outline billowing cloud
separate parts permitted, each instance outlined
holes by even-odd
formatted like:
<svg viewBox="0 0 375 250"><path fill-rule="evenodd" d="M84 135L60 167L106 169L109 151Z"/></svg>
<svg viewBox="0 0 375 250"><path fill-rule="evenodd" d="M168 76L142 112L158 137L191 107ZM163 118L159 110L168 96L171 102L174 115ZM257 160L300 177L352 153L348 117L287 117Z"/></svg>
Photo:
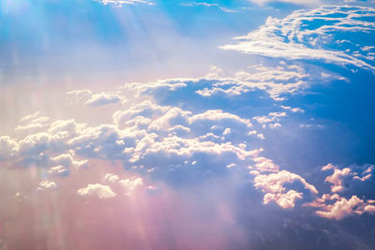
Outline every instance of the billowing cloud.
<svg viewBox="0 0 375 250"><path fill-rule="evenodd" d="M325 182L331 183L331 192L334 193L345 191L345 187L348 188L355 182L363 182L367 181L372 177L372 173L375 167L372 165L360 167L346 167L341 169L338 167L330 163L322 167L322 171L330 171L334 170L332 174L326 177Z"/></svg>
<svg viewBox="0 0 375 250"><path fill-rule="evenodd" d="M297 199L303 199L303 190L299 191L287 187L294 183L300 183L304 189L308 191L313 194L317 194L318 192L316 188L312 185L308 183L305 179L298 175L294 173L284 170L280 171L280 167L277 165L270 159L260 156L252 158L256 165L249 167L250 173L255 176L254 181L254 186L259 189L264 193L263 202L265 205L273 201L277 204L284 209L294 208Z"/></svg>
<svg viewBox="0 0 375 250"><path fill-rule="evenodd" d="M342 65L350 65L375 72L375 68L373 62L373 49L366 50L367 47L366 40L361 38L374 31L375 27L374 23L368 20L375 15L375 9L370 7L332 6L324 6L313 10L298 10L283 19L269 17L264 25L257 30L251 32L246 36L234 38L240 42L234 45L226 45L221 47L222 49L238 51L244 53L271 57L291 59L322 60L331 63Z"/></svg>
<svg viewBox="0 0 375 250"><path fill-rule="evenodd" d="M312 185L308 183L305 179L298 175L285 170L283 170L276 173L266 174L260 174L256 173L256 177L254 179L254 187L261 189L265 193L264 198L264 204L268 204L269 202L274 201L281 207L285 209L294 207L296 199L302 199L303 194L302 192L298 192L292 189L287 191L285 185L286 184L291 184L295 182L298 182L302 184L304 188L314 194L318 193L317 189Z"/></svg>
<svg viewBox="0 0 375 250"><path fill-rule="evenodd" d="M119 181L120 177L117 175L109 173L107 173L104 178L104 180L109 182L110 183L117 183L115 182Z"/></svg>
<svg viewBox="0 0 375 250"><path fill-rule="evenodd" d="M284 125L284 120L296 115L304 115L304 109L289 104L282 105L287 98L307 88L311 75L324 80L332 78L311 72L306 73L303 67L280 62L276 67L255 66L252 73L241 72L232 78L221 78L217 72L202 78L182 78L162 80L146 84L128 83L114 91L94 93L89 90L67 92L68 102L73 100L74 105L91 105L93 110L102 105L113 103L112 121L95 125L79 122L73 119L58 120L36 113L21 119L20 124L35 123L44 124L37 130L24 130L29 134L15 138L4 136L0 138L2 159L13 159L19 164L28 167L41 167L45 170L44 174L49 178L60 178L59 185L64 186L63 177L71 177L72 172L88 167L91 160L102 160L108 163L120 162L126 170L134 171L139 176L123 177L118 174L107 173L101 180L97 180L83 188L78 189L77 194L102 199L113 198L119 194L129 195L140 190L148 189L144 182L144 178L163 182L169 185L193 185L197 183L204 183L214 177L241 173L253 185L254 191L261 194L265 205L273 203L284 209L292 209L305 202L305 206L315 207L318 215L327 218L344 218L330 214L337 210L332 201L317 199L318 189L308 178L296 173L291 169L280 168L272 159L262 155L265 150L262 146L268 136L267 132L273 132ZM239 91L233 95L241 95L251 91L259 91L267 93L272 101L265 110L258 110L257 115L231 111L226 108L198 108L193 105L181 105L171 102L169 96L180 96L181 92L186 96L206 100L219 93L223 93L225 98L231 97L234 89ZM363 182L372 177L372 166L357 172L354 168L341 169L332 165L326 165L321 172L332 171L324 180L331 185L332 192L343 192L348 182ZM371 201L363 199L355 204L363 204L362 212L371 210ZM352 205L351 196L343 196L336 199L338 206L348 201ZM125 98L129 101L120 104ZM249 165L250 175L246 174Z"/></svg>
<svg viewBox="0 0 375 250"><path fill-rule="evenodd" d="M112 161L121 161L124 166L154 175L163 176L173 170L179 172L187 171L194 161L200 162L193 167L198 171L206 171L199 168L200 164L210 164L222 161L213 171L225 171L228 164L240 161L247 161L260 151L245 140L244 136L252 137L249 131L253 131L250 119L244 119L237 115L219 110L208 110L196 113L176 107L159 105L151 100L141 101L113 113L113 123L94 126L76 122L72 119L68 120L52 120L43 131L29 134L25 137L16 141L8 137L2 137L4 157L15 157L19 163L28 166L42 166L48 168L47 173L51 176L69 176L71 167L78 169L88 166L88 159L102 159ZM134 181L119 180L124 186L129 185L130 190ZM158 171L146 172L155 167ZM258 135L263 138L262 134Z"/></svg>
<svg viewBox="0 0 375 250"><path fill-rule="evenodd" d="M360 215L364 213L375 213L375 200L370 200L366 201L354 195L351 198L347 199L336 194L332 195L326 194L322 196L322 197L311 203L306 203L305 206L310 206L320 208L316 213L318 215L330 219L336 219L338 220L351 215Z"/></svg>
<svg viewBox="0 0 375 250"><path fill-rule="evenodd" d="M77 193L82 196L96 197L100 199L108 199L113 198L117 196L117 194L113 192L111 188L108 186L97 183L95 184L88 184L88 186L77 190Z"/></svg>
<svg viewBox="0 0 375 250"><path fill-rule="evenodd" d="M325 182L331 183L331 193L325 194L311 202L303 204L304 206L317 208L316 214L322 217L339 220L351 215L360 215L364 213L375 213L375 200L357 197L361 192L357 185L365 185L371 177L374 166L370 165L345 167L341 169L337 166L330 163L322 167L321 169L324 173L328 171L333 171L333 173L325 178ZM351 189L358 189L354 190L358 195L347 195Z"/></svg>
<svg viewBox="0 0 375 250"><path fill-rule="evenodd" d="M107 173L104 178L104 180L112 185L118 184L116 185L120 186L124 191L124 194L130 194L138 188L143 186L144 184L143 179L139 177L133 177L125 179L120 179L119 175L108 173Z"/></svg>
<svg viewBox="0 0 375 250"><path fill-rule="evenodd" d="M17 142L13 139L8 136L1 136L0 139L0 159L8 159L15 155L18 150L19 150L19 146Z"/></svg>

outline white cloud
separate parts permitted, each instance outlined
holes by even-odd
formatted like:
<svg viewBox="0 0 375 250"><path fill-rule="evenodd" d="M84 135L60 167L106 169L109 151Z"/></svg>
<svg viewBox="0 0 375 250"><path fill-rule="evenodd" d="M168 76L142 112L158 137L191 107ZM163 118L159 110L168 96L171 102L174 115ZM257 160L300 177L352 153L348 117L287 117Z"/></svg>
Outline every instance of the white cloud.
<svg viewBox="0 0 375 250"><path fill-rule="evenodd" d="M45 116L43 116L42 117L41 112L37 112L30 115L28 115L20 119L19 124L15 129L17 131L29 130L34 129L42 129L48 126L50 118Z"/></svg>
<svg viewBox="0 0 375 250"><path fill-rule="evenodd" d="M125 179L120 179L120 176L115 174L107 173L104 178L104 180L112 184L117 184L123 188L125 190L124 193L125 194L127 195L132 193L135 189L144 185L143 180L142 178L138 177L133 177Z"/></svg>
<svg viewBox="0 0 375 250"><path fill-rule="evenodd" d="M197 94L207 97L222 94L230 96L234 96L257 90L262 90L269 93L271 98L277 101L281 101L286 99L288 95L294 94L305 89L308 85L308 81L312 78L310 74L305 73L304 69L296 65L288 65L282 61L277 67L266 67L262 65L259 65L249 68L253 71L249 72L242 71L237 72L233 78L213 78L209 79L214 82L211 86L196 91Z"/></svg>
<svg viewBox="0 0 375 250"><path fill-rule="evenodd" d="M351 173L351 169L349 168L345 168L341 170L336 168L335 167L334 173L331 175L326 177L325 181L333 184L331 187L331 191L334 193L343 191L344 187L343 186L343 178L350 175Z"/></svg>
<svg viewBox="0 0 375 250"><path fill-rule="evenodd" d="M298 199L302 199L303 195L303 194L294 190L289 190L288 192L284 193L266 193L264 197L264 204L267 204L271 202L272 201L276 202L278 205L284 209L293 208L295 205L295 201Z"/></svg>
<svg viewBox="0 0 375 250"><path fill-rule="evenodd" d="M77 190L77 193L82 196L98 197L100 199L108 199L113 198L117 196L117 194L113 192L111 188L108 186L97 183L95 184L88 184L88 186L84 188Z"/></svg>
<svg viewBox="0 0 375 250"><path fill-rule="evenodd" d="M368 180L372 177L372 172L375 166L368 166L352 168L346 167L341 169L330 163L322 167L321 171L328 171L333 170L332 174L326 177L325 182L331 183L331 192L334 193L345 191L345 187L349 188L351 183L357 181L364 182Z"/></svg>
<svg viewBox="0 0 375 250"><path fill-rule="evenodd" d="M294 113L298 112L303 113L304 113L304 110L298 107L294 108L293 108L289 106L285 106L281 105L280 107L286 110L289 110L293 112Z"/></svg>
<svg viewBox="0 0 375 250"><path fill-rule="evenodd" d="M318 192L316 188L312 185L308 183L305 179L298 175L290 172L286 170L279 170L279 166L275 164L272 160L261 156L257 156L253 158L255 165L249 167L250 171L251 169L250 174L255 175L254 181L254 185L257 189L261 189L265 194L263 198L263 203L267 204L273 201L277 204L284 209L293 208L297 199L303 199L303 191L299 192L295 190L286 187L285 183L286 184L300 183L304 188L313 194L317 194Z"/></svg>
<svg viewBox="0 0 375 250"><path fill-rule="evenodd" d="M256 157L252 159L256 164L254 166L258 171L265 172L279 172L279 166L275 164L272 160L264 157Z"/></svg>
<svg viewBox="0 0 375 250"><path fill-rule="evenodd" d="M85 167L88 165L88 161L87 159L83 160L74 160L73 156L70 154L62 154L51 158L51 161L55 163L56 164L60 164L66 166L73 166L77 168Z"/></svg>
<svg viewBox="0 0 375 250"><path fill-rule="evenodd" d="M104 178L104 180L109 182L110 183L117 183L115 182L119 181L120 177L117 175L109 173L107 173Z"/></svg>
<svg viewBox="0 0 375 250"><path fill-rule="evenodd" d="M318 192L314 186L308 183L307 183L305 179L298 175L285 170L276 173L272 173L267 175L260 175L256 176L254 180L255 182L255 187L261 188L264 192L277 193L286 191L285 190L284 184L287 183L292 183L296 181L302 183L305 188L316 194Z"/></svg>
<svg viewBox="0 0 375 250"><path fill-rule="evenodd" d="M290 15L283 19L269 17L265 24L255 31L251 32L246 36L234 38L240 42L234 45L226 45L219 48L226 50L232 50L250 54L289 59L323 60L330 63L345 65L350 65L374 71L373 60L368 60L360 54L351 52L351 50L345 50L342 44L335 49L325 44L331 44L330 41L335 39L336 34L343 36L349 41L356 37L352 33L367 33L375 30L375 26L373 22L367 20L367 18L373 16L375 12L375 8L365 7L335 6L324 6L313 10L299 10L294 12Z"/></svg>
<svg viewBox="0 0 375 250"><path fill-rule="evenodd" d="M316 207L320 209L315 213L318 215L330 219L334 219L338 220L351 215L356 215L354 214L360 215L367 212L370 213L375 213L375 205L373 205L375 201L371 200L366 201L357 197L355 194L351 198L347 199L336 194L333 195L325 194L322 197L313 202L304 204L306 206Z"/></svg>
<svg viewBox="0 0 375 250"><path fill-rule="evenodd" d="M282 2L295 4L300 5L313 5L317 4L321 2L320 0L248 0L251 2L255 3L259 5L263 5L270 2Z"/></svg>
<svg viewBox="0 0 375 250"><path fill-rule="evenodd" d="M90 106L103 106L109 104L113 104L118 103L122 101L122 97L117 93L103 92L102 93L98 93L91 95L91 97L83 104Z"/></svg>
<svg viewBox="0 0 375 250"><path fill-rule="evenodd" d="M190 7L197 6L214 7L215 7L221 10L222 11L230 13L234 13L238 11L233 10L223 7L218 4L214 3L197 2L191 2L189 3L184 3L180 5L185 6L192 6Z"/></svg>
<svg viewBox="0 0 375 250"><path fill-rule="evenodd" d="M252 127L250 120L241 118L239 116L229 113L224 112L221 110L209 110L203 113L191 116L188 120L190 124L191 124L198 121L206 120L213 121L230 120L235 121L239 123L241 123L247 126L248 127Z"/></svg>
<svg viewBox="0 0 375 250"><path fill-rule="evenodd" d="M288 115L284 112L271 112L266 116L257 116L253 118L253 119L257 121L258 123L263 124L271 123L280 121L281 116L282 117L286 117ZM278 127L277 123L273 124L272 123L273 128L274 128ZM281 127L281 124L280 125Z"/></svg>
<svg viewBox="0 0 375 250"><path fill-rule="evenodd" d="M65 176L69 175L69 169L65 166L59 165L57 166L51 167L48 172L50 175L61 176Z"/></svg>
<svg viewBox="0 0 375 250"><path fill-rule="evenodd" d="M39 186L37 190L39 191L48 190L52 190L57 188L57 184L55 182L47 180L44 180L39 183Z"/></svg>
<svg viewBox="0 0 375 250"><path fill-rule="evenodd" d="M321 168L322 171L333 171L333 173L325 178L325 182L331 183L331 194L324 194L313 201L308 203L305 203L304 206L317 208L316 214L322 217L339 220L352 215L360 215L364 213L375 213L375 200L367 199L363 197L362 199L356 195L352 195L348 197L341 196L337 192L345 193L344 191L351 189L353 183L360 184L369 180L372 176L372 172L374 169L374 165L355 166L343 168L342 169L330 163Z"/></svg>
<svg viewBox="0 0 375 250"><path fill-rule="evenodd" d="M133 178L129 179L123 179L118 181L118 184L124 188L125 188L125 194L128 194L135 190L137 188L144 185L143 183L143 179L141 178Z"/></svg>
<svg viewBox="0 0 375 250"><path fill-rule="evenodd" d="M149 1L143 0L92 0L98 2L99 2L105 5L110 4L112 4L118 7L121 7L123 5L128 5L141 4L154 5L154 3Z"/></svg>
<svg viewBox="0 0 375 250"><path fill-rule="evenodd" d="M19 145L16 140L13 139L8 136L1 136L0 139L0 161L2 157L3 158L9 158L13 156L17 153L19 149Z"/></svg>

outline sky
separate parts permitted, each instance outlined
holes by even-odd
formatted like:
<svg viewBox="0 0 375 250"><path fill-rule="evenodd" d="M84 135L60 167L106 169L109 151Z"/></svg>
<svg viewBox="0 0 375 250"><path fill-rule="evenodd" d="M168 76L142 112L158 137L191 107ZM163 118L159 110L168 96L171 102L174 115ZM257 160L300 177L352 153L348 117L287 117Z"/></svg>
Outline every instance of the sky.
<svg viewBox="0 0 375 250"><path fill-rule="evenodd" d="M191 249L215 249L375 249L375 43L375 2L354 0L236 0L197 1L173 0L1 0L0 9L0 249Z"/></svg>

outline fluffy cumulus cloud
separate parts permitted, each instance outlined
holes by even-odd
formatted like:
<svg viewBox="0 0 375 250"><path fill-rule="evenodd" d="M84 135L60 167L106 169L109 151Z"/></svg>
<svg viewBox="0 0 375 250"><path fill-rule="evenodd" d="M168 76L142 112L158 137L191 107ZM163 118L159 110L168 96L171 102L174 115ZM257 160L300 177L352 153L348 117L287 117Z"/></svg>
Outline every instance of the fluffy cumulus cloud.
<svg viewBox="0 0 375 250"><path fill-rule="evenodd" d="M264 25L257 30L251 32L246 36L234 38L239 41L237 44L220 47L225 50L232 50L250 54L272 57L290 59L322 60L326 62L342 65L350 65L375 72L374 62L374 49L371 44L371 39L368 39L368 34L375 30L375 26L371 19L375 14L375 9L370 7L332 6L322 6L317 9L309 10L298 10L283 19L269 17Z"/></svg>
<svg viewBox="0 0 375 250"><path fill-rule="evenodd" d="M294 207L297 199L303 199L303 191L298 191L293 189L289 187L287 189L287 184L300 183L303 189L308 191L313 194L317 194L318 192L316 188L312 185L308 183L305 179L298 175L290 172L286 170L279 170L279 166L275 164L272 160L264 157L256 157L252 160L255 162L255 166L248 167L251 169L250 174L255 175L254 182L254 186L259 189L264 193L263 203L267 204L273 201L281 207L285 209L292 208Z"/></svg>
<svg viewBox="0 0 375 250"><path fill-rule="evenodd" d="M342 197L337 194L332 195L328 194L324 194L321 198L319 198L315 201L310 203L306 203L305 206L310 206L320 208L316 213L318 215L330 219L336 219L338 220L351 215L360 215L364 213L375 213L375 200L364 200L354 195L348 199Z"/></svg>
<svg viewBox="0 0 375 250"><path fill-rule="evenodd" d="M375 213L375 200L371 199L361 198L356 195L349 195L353 190L360 194L360 187L364 185L364 189L369 189L369 187L366 188L366 184L371 183L370 181L374 167L373 165L355 166L340 168L330 163L322 167L323 172L331 171L333 173L327 176L324 181L331 184L331 193L324 194L320 197L317 197L314 201L303 204L304 206L317 208L316 215L326 218L339 220L352 215L360 215L364 213Z"/></svg>
<svg viewBox="0 0 375 250"><path fill-rule="evenodd" d="M54 177L65 177L70 175L72 167L76 169L88 168L88 159L99 159L111 161L121 161L126 168L135 169L146 174L158 176L169 179L168 175L172 172L178 174L189 173L189 167L198 172L192 176L186 178L187 182L201 171L206 172L201 167L205 164L211 165L218 164L209 171L215 172L225 172L227 165L236 162L243 162L247 161L261 150L247 142L246 137L251 138L252 124L249 119L242 118L235 114L221 110L213 109L202 112L194 112L167 105L160 105L152 100L145 100L141 96L139 101L119 110L114 112L112 123L91 126L83 123L79 123L72 119L68 120L58 120L48 119L43 130L35 132L31 131L23 138L16 140L6 136L1 138L2 154L4 158L14 158L20 164L24 166L38 166L47 168L47 175ZM118 184L131 190L142 183L140 179L118 180ZM77 91L68 93L79 98L83 92L89 99L92 93L87 91ZM107 177L113 181L116 177Z"/></svg>
<svg viewBox="0 0 375 250"><path fill-rule="evenodd" d="M346 167L341 169L337 166L330 163L322 167L322 171L330 171L334 173L326 177L325 181L331 184L331 193L344 192L345 188L349 188L356 183L366 182L372 178L375 167L372 165L360 167Z"/></svg>
<svg viewBox="0 0 375 250"><path fill-rule="evenodd" d="M299 107L284 104L288 97L305 89L309 83L311 71L307 74L301 66L281 62L275 67L267 67L260 65L253 67L253 73L242 72L231 78L223 78L218 76L219 69L205 77L192 79L188 78L168 79L144 84L134 83L127 83L114 91L94 93L89 90L75 90L67 93L68 103L72 105L88 105L99 110L101 105L112 104L112 120L94 125L77 121L73 119L63 120L53 119L41 113L35 113L21 119L17 128L28 134L15 138L4 136L0 137L0 152L2 160L10 159L19 165L26 167L39 167L43 169L45 178L54 180L42 182L38 185L37 190L56 189L57 185L54 181L58 179L59 187L63 187L66 177L70 178L73 172L90 168L90 161L99 160L110 163L120 162L125 169L134 172L138 176L124 177L118 174L108 173L99 180L78 189L76 194L92 198L107 199L136 194L139 190L151 192L160 189L155 185L145 185L145 179L163 183L174 187L178 186L182 187L205 183L215 177L241 173L260 196L265 206L273 203L285 210L298 209L300 205L314 209L317 215L329 219L341 219L352 214L373 213L373 201L354 194L344 194L348 187L357 187L358 183L364 183L372 178L373 166L340 168L331 164L322 167L320 174L324 175L322 182L330 187L331 193L320 195L319 188L311 183L308 177L295 173L292 168L281 167L265 155L264 148L268 132L277 132L282 127L285 120L291 117L304 115L306 111ZM206 100L217 95L224 100L234 95L241 95L251 91L259 91L267 94L272 103L255 114L243 115L247 112L234 112L221 105L222 109L209 107L197 108L194 103L187 105L174 97L181 95L181 91L193 100ZM328 80L330 76L313 75ZM38 124L29 129L24 127L29 124Z"/></svg>
<svg viewBox="0 0 375 250"><path fill-rule="evenodd" d="M87 187L77 190L77 193L82 196L85 196L96 197L100 199L108 199L116 197L117 194L113 192L111 188L108 186L97 183L95 184L88 184Z"/></svg>
<svg viewBox="0 0 375 250"><path fill-rule="evenodd" d="M142 178L138 177L133 177L125 179L120 179L120 176L115 174L109 173L107 173L104 178L105 182L109 183L113 186L120 186L123 190L125 195L126 194L130 194L137 189L145 185Z"/></svg>

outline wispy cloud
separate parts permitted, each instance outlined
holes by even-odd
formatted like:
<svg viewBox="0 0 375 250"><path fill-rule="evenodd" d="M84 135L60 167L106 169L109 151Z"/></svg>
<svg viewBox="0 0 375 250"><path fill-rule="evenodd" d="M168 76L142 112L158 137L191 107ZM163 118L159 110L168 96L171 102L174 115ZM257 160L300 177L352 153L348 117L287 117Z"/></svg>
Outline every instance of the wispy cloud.
<svg viewBox="0 0 375 250"><path fill-rule="evenodd" d="M368 7L334 6L324 6L313 10L298 10L283 19L269 17L264 25L257 30L251 32L246 36L234 38L239 41L237 44L221 46L220 49L238 51L244 53L272 57L290 59L323 60L330 63L342 65L349 65L370 70L375 72L375 67L373 63L373 54L365 49L370 41L365 39L367 33L375 31L375 24L367 18L375 16L375 9ZM362 37L363 35L363 39L356 39Z"/></svg>
<svg viewBox="0 0 375 250"><path fill-rule="evenodd" d="M214 7L220 9L220 10L225 12L232 13L238 12L238 11L226 8L221 6L221 5L214 3L197 2L191 2L189 3L184 3L180 5L184 6L188 6L192 7L197 6Z"/></svg>
<svg viewBox="0 0 375 250"><path fill-rule="evenodd" d="M110 4L120 7L123 5L128 5L141 4L154 5L154 3L150 1L142 0L92 0L98 2L99 2L105 5Z"/></svg>
<svg viewBox="0 0 375 250"><path fill-rule="evenodd" d="M274 2L279 2L290 3L300 5L313 5L317 4L321 2L320 0L248 0L251 2L255 3L259 5L263 5L267 3Z"/></svg>

